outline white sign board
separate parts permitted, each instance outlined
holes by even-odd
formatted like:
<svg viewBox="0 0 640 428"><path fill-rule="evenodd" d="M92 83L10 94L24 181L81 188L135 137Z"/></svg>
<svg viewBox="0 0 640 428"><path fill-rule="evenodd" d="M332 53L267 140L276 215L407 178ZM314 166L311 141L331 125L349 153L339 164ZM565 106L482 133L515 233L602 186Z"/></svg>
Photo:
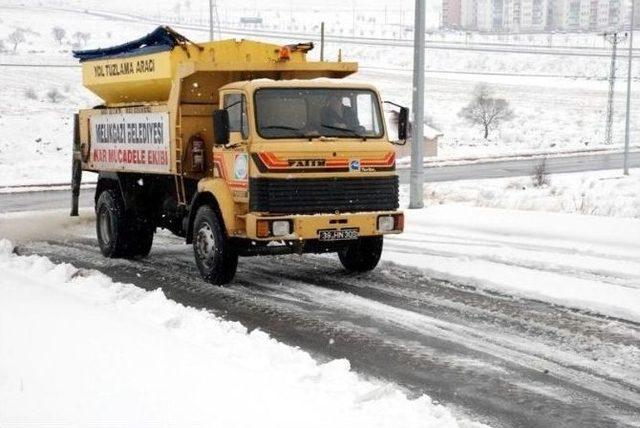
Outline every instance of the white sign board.
<svg viewBox="0 0 640 428"><path fill-rule="evenodd" d="M94 115L90 117L91 144L90 149L90 162L94 168L108 170L153 172L166 173L170 172L170 147L169 116L167 112L131 113Z"/></svg>

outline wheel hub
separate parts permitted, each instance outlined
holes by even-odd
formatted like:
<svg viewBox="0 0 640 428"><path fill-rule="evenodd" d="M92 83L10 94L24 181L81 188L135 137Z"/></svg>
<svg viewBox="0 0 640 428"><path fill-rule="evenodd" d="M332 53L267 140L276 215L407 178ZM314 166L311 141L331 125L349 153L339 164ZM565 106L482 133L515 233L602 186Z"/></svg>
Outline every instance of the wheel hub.
<svg viewBox="0 0 640 428"><path fill-rule="evenodd" d="M211 267L216 250L215 240L213 232L211 228L208 224L204 224L199 228L196 238L196 246L197 256L206 267Z"/></svg>
<svg viewBox="0 0 640 428"><path fill-rule="evenodd" d="M110 217L108 211L103 209L100 213L99 220L99 224L101 237L103 242L107 245L109 245L111 241L111 224Z"/></svg>

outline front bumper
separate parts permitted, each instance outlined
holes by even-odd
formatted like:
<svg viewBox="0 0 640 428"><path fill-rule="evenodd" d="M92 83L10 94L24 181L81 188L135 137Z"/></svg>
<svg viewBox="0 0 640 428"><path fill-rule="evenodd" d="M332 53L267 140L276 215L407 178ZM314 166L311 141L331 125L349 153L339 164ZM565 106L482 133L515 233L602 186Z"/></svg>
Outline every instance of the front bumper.
<svg viewBox="0 0 640 428"><path fill-rule="evenodd" d="M385 234L397 234L402 232L404 221L400 221L397 229L386 231L378 230L378 217L388 215L403 216L402 211L378 211L374 212L329 214L293 215L274 216L270 215L263 215L251 213L245 216L247 238L260 241L287 240L309 240L318 239L321 230L331 230L358 229L358 236L379 236ZM291 222L291 234L280 236L274 236L270 234L266 237L259 237L257 231L257 223L262 220L275 221L282 220Z"/></svg>

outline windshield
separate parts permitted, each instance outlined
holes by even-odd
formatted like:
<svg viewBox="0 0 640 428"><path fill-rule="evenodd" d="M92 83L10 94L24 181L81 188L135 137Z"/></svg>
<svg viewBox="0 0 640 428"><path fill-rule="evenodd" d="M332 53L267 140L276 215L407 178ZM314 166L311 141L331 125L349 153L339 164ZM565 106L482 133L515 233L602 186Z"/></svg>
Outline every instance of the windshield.
<svg viewBox="0 0 640 428"><path fill-rule="evenodd" d="M383 131L378 99L373 91L366 89L302 88L266 88L256 91L255 98L257 131L260 136L268 139L285 138L342 137L367 138L382 138Z"/></svg>

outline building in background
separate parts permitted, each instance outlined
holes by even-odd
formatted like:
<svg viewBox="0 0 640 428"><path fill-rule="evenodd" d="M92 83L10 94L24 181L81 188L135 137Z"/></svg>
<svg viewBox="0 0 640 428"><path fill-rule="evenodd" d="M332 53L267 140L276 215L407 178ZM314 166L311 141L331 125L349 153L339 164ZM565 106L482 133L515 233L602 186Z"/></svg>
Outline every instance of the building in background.
<svg viewBox="0 0 640 428"><path fill-rule="evenodd" d="M621 28L629 25L630 17L630 0L443 0L443 27L449 28L484 31L527 32L552 31L556 30L575 31L608 31ZM640 23L640 7L636 12L636 20Z"/></svg>
<svg viewBox="0 0 640 428"><path fill-rule="evenodd" d="M461 28L461 0L443 0L442 9L442 16L443 24L448 28L455 28L453 29Z"/></svg>
<svg viewBox="0 0 640 428"><path fill-rule="evenodd" d="M478 0L461 0L461 27L465 29L477 29L477 13L478 11L477 6Z"/></svg>
<svg viewBox="0 0 640 428"><path fill-rule="evenodd" d="M477 0L476 5L476 28L480 31L491 31L502 28L501 17L502 14L500 10L500 22L496 27L495 17L494 0Z"/></svg>
<svg viewBox="0 0 640 428"><path fill-rule="evenodd" d="M503 20L504 0L489 0L492 4L492 17L493 15L491 30L495 31L499 31L503 29Z"/></svg>

